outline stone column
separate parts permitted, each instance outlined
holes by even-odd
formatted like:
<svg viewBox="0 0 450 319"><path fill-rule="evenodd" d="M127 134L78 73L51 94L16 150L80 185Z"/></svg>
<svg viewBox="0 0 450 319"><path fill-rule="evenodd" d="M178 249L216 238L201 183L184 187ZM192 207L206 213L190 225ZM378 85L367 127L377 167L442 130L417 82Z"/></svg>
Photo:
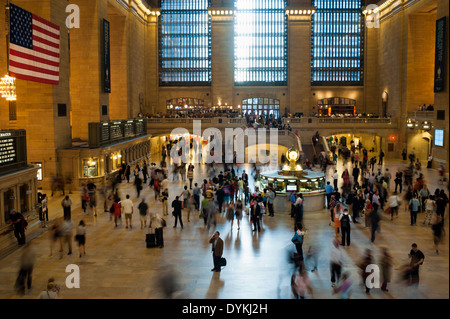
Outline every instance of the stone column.
<svg viewBox="0 0 450 319"><path fill-rule="evenodd" d="M437 0L437 19L441 19L443 17L447 17L445 43L445 56L446 66L444 84L445 82L445 88L443 92L434 93L434 97L435 105L434 103L435 120L433 121L434 129L444 129L444 147L433 146L433 151L432 155L434 159L433 162L433 167L437 168L443 163L446 167L447 174L449 171L449 147L450 149L449 140L449 49L450 51L449 42L449 27L450 23L449 16L449 1L445 0ZM445 115L443 119L437 119L438 111L445 112ZM435 130L430 131L434 139Z"/></svg>
<svg viewBox="0 0 450 319"><path fill-rule="evenodd" d="M301 6L302 7L287 7L288 15L288 46L289 50L288 55L288 99L289 113L293 114L297 112L303 112L306 117L312 112L312 105L316 104L311 94L311 14L290 14L291 10L302 10L312 10L315 8Z"/></svg>
<svg viewBox="0 0 450 319"><path fill-rule="evenodd" d="M102 105L109 105L109 94L104 92L103 81L102 53L103 51L103 19L108 19L108 15L107 0L70 0L69 3L78 5L80 9L80 29L70 29L70 65L71 69L70 88L72 104L72 133L74 138L79 138L83 140L88 140L88 123L108 120L108 116L101 116L101 109Z"/></svg>
<svg viewBox="0 0 450 319"><path fill-rule="evenodd" d="M211 83L211 97L212 105L233 105L233 87L234 85L233 74L234 64L233 66L234 36L233 15L231 14L215 15L211 14L211 72L212 76ZM213 4L209 10L228 12L234 9L231 6L226 8L222 6L222 3L217 5Z"/></svg>

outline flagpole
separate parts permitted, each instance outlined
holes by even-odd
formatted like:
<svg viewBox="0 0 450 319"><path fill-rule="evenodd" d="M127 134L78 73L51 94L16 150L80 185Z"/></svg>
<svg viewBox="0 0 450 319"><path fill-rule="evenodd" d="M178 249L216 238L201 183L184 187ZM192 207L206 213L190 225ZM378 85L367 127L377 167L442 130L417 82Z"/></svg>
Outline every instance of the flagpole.
<svg viewBox="0 0 450 319"><path fill-rule="evenodd" d="M6 49L7 71L8 76L9 74L9 53L10 25L10 0L7 0L5 8L5 24L6 44Z"/></svg>

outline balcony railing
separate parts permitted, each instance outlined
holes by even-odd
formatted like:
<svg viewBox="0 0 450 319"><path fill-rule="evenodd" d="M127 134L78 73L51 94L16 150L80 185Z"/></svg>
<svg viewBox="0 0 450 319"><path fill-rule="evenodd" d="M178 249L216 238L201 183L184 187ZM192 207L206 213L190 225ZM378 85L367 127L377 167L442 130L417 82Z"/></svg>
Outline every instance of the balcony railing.
<svg viewBox="0 0 450 319"><path fill-rule="evenodd" d="M408 112L407 114L408 118L413 119L429 120L433 120L435 115L435 112L433 111L416 111L412 112Z"/></svg>

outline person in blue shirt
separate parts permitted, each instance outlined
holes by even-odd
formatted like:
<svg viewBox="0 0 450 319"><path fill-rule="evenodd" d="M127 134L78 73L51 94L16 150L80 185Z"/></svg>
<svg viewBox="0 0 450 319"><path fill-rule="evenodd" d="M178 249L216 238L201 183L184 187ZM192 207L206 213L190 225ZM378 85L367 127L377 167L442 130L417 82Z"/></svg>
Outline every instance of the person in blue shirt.
<svg viewBox="0 0 450 319"><path fill-rule="evenodd" d="M330 182L327 182L327 185L325 187L326 196L327 200L327 208L330 209L330 202L331 196L334 191L334 189Z"/></svg>
<svg viewBox="0 0 450 319"><path fill-rule="evenodd" d="M293 191L290 196L291 208L291 217L293 218L295 214L295 209L294 209L295 207L296 197L296 193L297 192Z"/></svg>
<svg viewBox="0 0 450 319"><path fill-rule="evenodd" d="M420 206L420 203L418 199L416 194L414 194L412 199L411 199L409 203L411 220L411 226L416 225L417 214Z"/></svg>

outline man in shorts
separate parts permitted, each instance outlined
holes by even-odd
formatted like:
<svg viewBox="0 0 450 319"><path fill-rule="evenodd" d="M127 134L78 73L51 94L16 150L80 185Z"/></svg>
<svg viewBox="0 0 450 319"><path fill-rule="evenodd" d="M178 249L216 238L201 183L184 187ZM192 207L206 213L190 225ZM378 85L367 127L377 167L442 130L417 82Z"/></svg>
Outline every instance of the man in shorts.
<svg viewBox="0 0 450 319"><path fill-rule="evenodd" d="M141 228L142 229L145 227L147 227L147 220L148 206L146 202L145 203L145 198L142 198L142 200L138 207L140 216Z"/></svg>
<svg viewBox="0 0 450 319"><path fill-rule="evenodd" d="M121 202L122 214L126 215L125 216L126 224L126 228L128 228L128 220L130 224L130 228L132 228L132 217L134 206L133 208L133 203L130 199L130 197L127 193L125 200Z"/></svg>

